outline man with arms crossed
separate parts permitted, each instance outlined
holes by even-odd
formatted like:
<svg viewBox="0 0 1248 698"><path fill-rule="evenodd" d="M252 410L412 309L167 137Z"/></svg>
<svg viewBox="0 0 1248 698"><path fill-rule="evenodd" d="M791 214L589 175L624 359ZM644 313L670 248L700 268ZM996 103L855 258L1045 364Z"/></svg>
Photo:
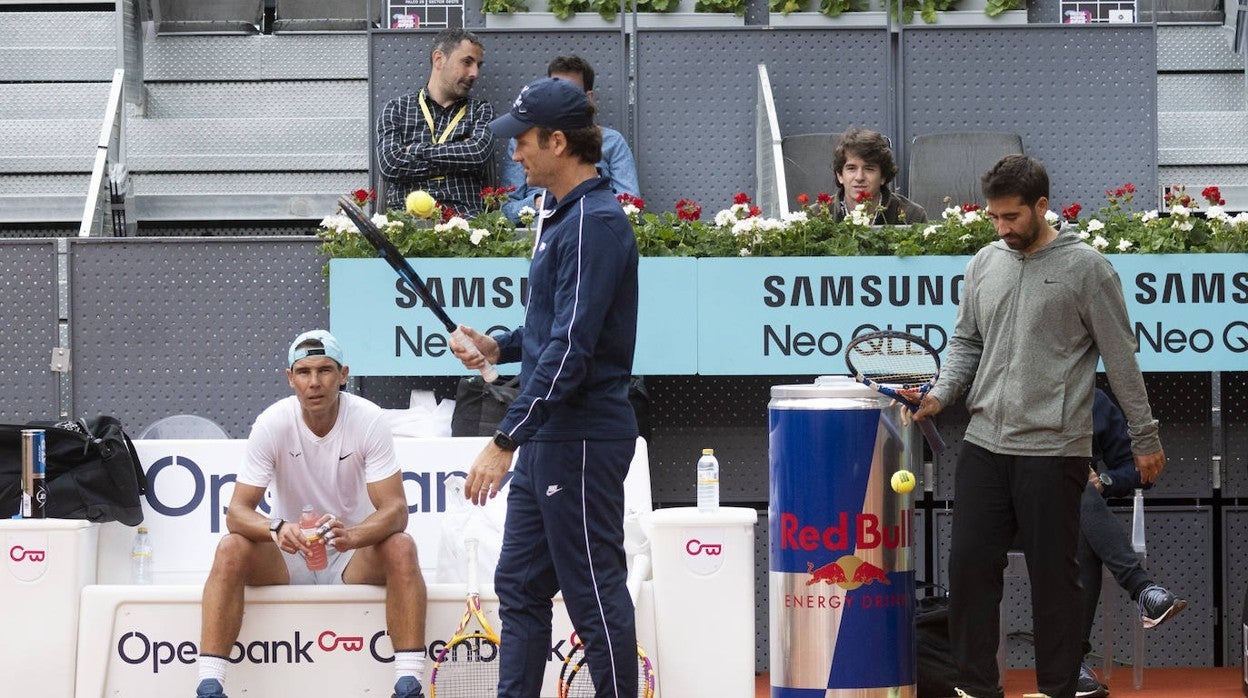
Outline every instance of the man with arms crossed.
<svg viewBox="0 0 1248 698"><path fill-rule="evenodd" d="M380 408L363 398L339 392L349 373L338 341L326 331L314 330L299 336L288 350L287 379L295 394L268 407L254 422L226 516L228 534L221 539L203 593L198 698L222 698L227 659L240 632L244 608L244 587L285 584L368 584L386 586L386 623L395 654L395 698L424 698L418 676L423 673L426 591L412 538L407 533L408 507L391 431ZM309 503L323 517L328 568L315 572L309 571L302 555L312 551L299 526L301 508ZM272 518L255 510L269 486L273 486Z"/></svg>
<svg viewBox="0 0 1248 698"><path fill-rule="evenodd" d="M557 78L544 78L525 87L509 112L491 124L500 137L516 138L515 160L523 166L528 184L546 189L529 275L529 293L523 326L490 338L465 327L465 332L487 360L497 363L521 361L521 393L510 406L495 436L470 467L465 495L479 505L497 493L519 447L509 491L502 549L495 577L502 623L499 698L538 698L551 644L552 597L559 590L585 649L597 697L636 696L638 679L634 608L626 586L626 558L623 546L624 482L634 451L638 425L627 395L635 342L638 305L638 252L633 231L607 180L596 172L602 142L589 100L578 86ZM462 346L451 347L468 368L480 368L480 357L467 357Z"/></svg>
<svg viewBox="0 0 1248 698"><path fill-rule="evenodd" d="M1069 231L1060 233L1046 223L1050 180L1042 164L1028 156L1010 154L981 178L987 213L1001 238L980 250L966 268L964 291L941 377L922 401L916 419L931 417L971 388L965 399L970 419L956 465L954 514L950 558L950 635L962 696L992 698L1003 696L995 660L999 609L1007 551L1017 536L1026 558L1031 585L1038 689L1051 698L1073 698L1081 657L1081 595L1076 557L1080 531L1080 499L1087 483L1092 447L1093 388L1099 358L1126 414L1136 466L1144 482L1153 482L1165 465L1156 422L1152 417L1118 276L1105 257Z"/></svg>
<svg viewBox="0 0 1248 698"><path fill-rule="evenodd" d="M483 65L484 45L476 35L461 28L448 28L435 35L431 57L431 72L426 87L415 93L394 98L385 104L377 123L377 159L379 172L386 183L386 208L404 209L406 195L415 190L425 190L437 201L468 217L478 215L484 206L479 192L487 185L487 168L493 153L493 136L487 125L494 117L493 107L487 102L468 97Z"/></svg>

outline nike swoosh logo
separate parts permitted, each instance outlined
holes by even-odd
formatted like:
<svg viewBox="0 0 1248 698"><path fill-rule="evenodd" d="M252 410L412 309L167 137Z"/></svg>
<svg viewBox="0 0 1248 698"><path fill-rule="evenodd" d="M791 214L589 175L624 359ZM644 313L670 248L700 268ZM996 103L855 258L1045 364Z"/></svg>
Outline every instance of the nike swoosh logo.
<svg viewBox="0 0 1248 698"><path fill-rule="evenodd" d="M550 497L562 491L564 489L558 485L549 485L546 491L546 496Z"/></svg>
<svg viewBox="0 0 1248 698"><path fill-rule="evenodd" d="M340 461L344 460L352 455L353 455L354 451L345 455L339 457L338 460Z"/></svg>
<svg viewBox="0 0 1248 698"><path fill-rule="evenodd" d="M295 452L291 451L289 452L291 457L297 457L301 455L301 451L299 452Z"/></svg>
<svg viewBox="0 0 1248 698"><path fill-rule="evenodd" d="M1061 282L1057 280L1056 280L1045 279L1044 282L1046 284L1056 284Z"/></svg>

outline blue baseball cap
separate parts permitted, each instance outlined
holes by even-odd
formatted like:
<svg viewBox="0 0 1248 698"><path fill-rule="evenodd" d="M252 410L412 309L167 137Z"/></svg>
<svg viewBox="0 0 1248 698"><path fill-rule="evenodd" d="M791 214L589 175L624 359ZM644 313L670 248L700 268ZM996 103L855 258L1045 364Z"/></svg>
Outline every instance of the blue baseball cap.
<svg viewBox="0 0 1248 698"><path fill-rule="evenodd" d="M558 78L542 78L529 84L522 89L509 112L491 122L489 127L500 136L511 139L534 127L565 131L593 126L592 108L586 93L575 84Z"/></svg>
<svg viewBox="0 0 1248 698"><path fill-rule="evenodd" d="M311 330L299 335L290 346L288 353L288 366L292 368L297 361L312 356L326 356L334 360L340 366L344 365L343 352L340 344L337 339L325 330ZM315 340L321 343L322 347L306 347L300 348L298 346L309 340Z"/></svg>

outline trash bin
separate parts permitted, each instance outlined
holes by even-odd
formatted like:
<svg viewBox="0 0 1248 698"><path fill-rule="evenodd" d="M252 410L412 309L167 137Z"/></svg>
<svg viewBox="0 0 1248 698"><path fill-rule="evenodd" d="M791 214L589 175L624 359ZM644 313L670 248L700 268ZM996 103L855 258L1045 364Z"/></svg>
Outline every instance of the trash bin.
<svg viewBox="0 0 1248 698"><path fill-rule="evenodd" d="M822 377L813 384L773 386L769 406L770 470L769 534L770 678L772 698L816 696L855 698L916 695L914 575L912 557L912 496L894 493L889 480L898 469L916 471L921 463L921 440L905 408L846 377Z"/></svg>
<svg viewBox="0 0 1248 698"><path fill-rule="evenodd" d="M668 698L711 696L718 698L754 698L755 637L754 530L758 513L752 508L724 507L703 513L692 507L657 509L647 516L650 529L657 647L655 665L659 695Z"/></svg>
<svg viewBox="0 0 1248 698"><path fill-rule="evenodd" d="M5 630L0 635L0 673L7 677L6 694L35 698L63 698L74 694L78 636L79 600L83 587L95 582L99 526L84 520L54 519L0 520L0 535L6 570L0 577L0 598L5 600Z"/></svg>

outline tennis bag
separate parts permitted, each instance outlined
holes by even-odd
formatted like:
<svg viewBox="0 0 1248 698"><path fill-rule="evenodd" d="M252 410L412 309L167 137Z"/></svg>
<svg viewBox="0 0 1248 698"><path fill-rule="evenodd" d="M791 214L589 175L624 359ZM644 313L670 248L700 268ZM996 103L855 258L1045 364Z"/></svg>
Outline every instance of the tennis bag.
<svg viewBox="0 0 1248 698"><path fill-rule="evenodd" d="M140 497L146 493L148 483L131 440L125 433L120 421L114 417L102 415L90 420L55 422L33 422L23 425L0 425L0 518L7 519L19 512L21 497L21 430L26 429L44 429L46 437L47 516L51 518L84 519L99 523L117 521L130 526L138 525L143 519Z"/></svg>

